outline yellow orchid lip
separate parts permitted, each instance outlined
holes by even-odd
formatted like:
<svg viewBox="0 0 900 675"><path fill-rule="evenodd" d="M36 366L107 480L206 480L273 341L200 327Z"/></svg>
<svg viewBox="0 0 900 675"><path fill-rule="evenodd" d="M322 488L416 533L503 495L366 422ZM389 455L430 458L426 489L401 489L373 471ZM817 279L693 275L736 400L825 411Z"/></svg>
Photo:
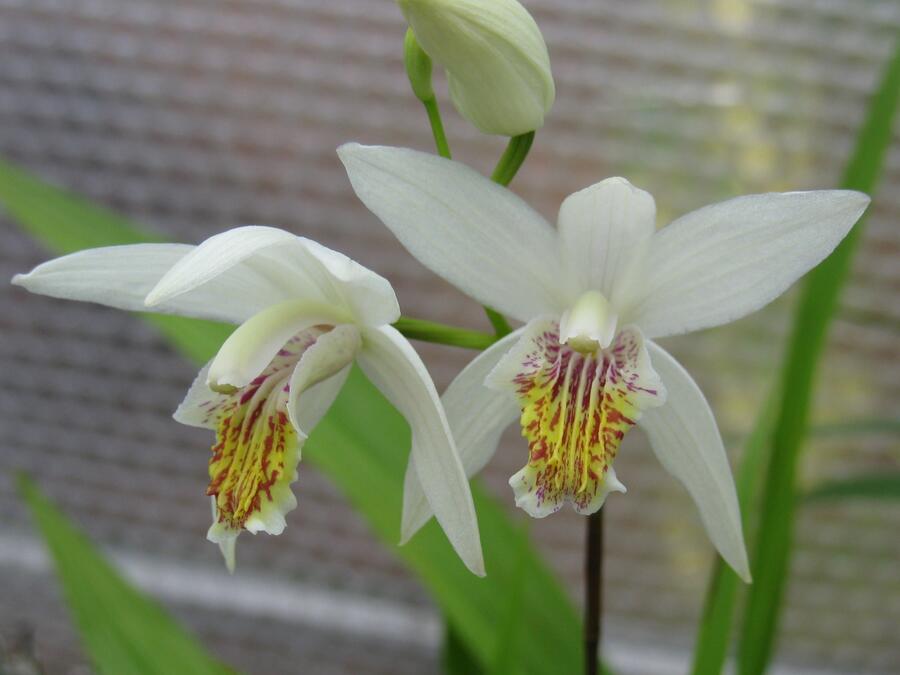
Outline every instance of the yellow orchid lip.
<svg viewBox="0 0 900 675"><path fill-rule="evenodd" d="M297 505L289 486L297 477L296 469L300 458L300 437L289 419L287 405L290 389L288 383L294 368L302 356L330 327L317 326L291 337L282 347L263 372L245 386L230 394L227 400L218 402L215 411L216 440L211 450L207 494L214 498L216 518L213 528L236 533L243 529L253 531L264 530L277 534L284 526L284 514Z"/></svg>
<svg viewBox="0 0 900 675"><path fill-rule="evenodd" d="M624 434L638 421L644 409L661 405L665 399L665 392L658 377L651 367L641 333L634 327L624 327L606 348L598 348L585 353L561 341L559 323L547 320L533 334L522 336L523 345L509 354L520 361L518 371L510 384L520 404L522 433L529 445L528 463L510 479L518 505L534 517L543 517L558 510L568 501L578 513L589 514L599 509L609 491L625 491L611 467Z"/></svg>

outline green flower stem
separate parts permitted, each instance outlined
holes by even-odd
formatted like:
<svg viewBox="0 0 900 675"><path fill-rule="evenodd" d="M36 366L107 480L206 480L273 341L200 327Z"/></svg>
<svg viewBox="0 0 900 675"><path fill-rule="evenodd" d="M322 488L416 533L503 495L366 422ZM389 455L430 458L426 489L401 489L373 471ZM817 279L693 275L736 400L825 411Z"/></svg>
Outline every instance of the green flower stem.
<svg viewBox="0 0 900 675"><path fill-rule="evenodd" d="M497 164L491 177L494 182L504 186L508 186L527 157L534 139L535 132L532 131L522 135L511 137L506 149ZM485 311L498 339L512 332L512 328L504 316L492 308L485 306Z"/></svg>
<svg viewBox="0 0 900 675"><path fill-rule="evenodd" d="M485 312L495 332L496 338L501 338L512 332L512 327L504 316L495 310L485 305L484 307Z"/></svg>
<svg viewBox="0 0 900 675"><path fill-rule="evenodd" d="M479 350L484 350L498 340L497 336L485 333L415 318L402 317L392 325L406 337L422 341Z"/></svg>
<svg viewBox="0 0 900 675"><path fill-rule="evenodd" d="M506 149L497 164L491 177L492 180L504 186L508 186L515 176L528 155L536 133L532 131L521 135L511 137Z"/></svg>
<svg viewBox="0 0 900 675"><path fill-rule="evenodd" d="M443 157L448 159L452 158L451 152L447 138L444 129L441 116L436 98L432 96L429 100L422 101L427 113L438 154Z"/></svg>
<svg viewBox="0 0 900 675"><path fill-rule="evenodd" d="M603 546L604 542L603 525L604 510L602 508L586 518L587 523L585 553L584 621L583 625L584 659L584 675L597 675L599 663L602 628L603 590Z"/></svg>

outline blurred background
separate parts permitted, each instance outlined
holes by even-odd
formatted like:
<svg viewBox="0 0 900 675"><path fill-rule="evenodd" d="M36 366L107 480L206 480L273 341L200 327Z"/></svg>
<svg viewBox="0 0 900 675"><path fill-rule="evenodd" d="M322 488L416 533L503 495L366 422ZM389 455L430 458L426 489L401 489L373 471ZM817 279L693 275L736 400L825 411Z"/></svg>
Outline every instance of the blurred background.
<svg viewBox="0 0 900 675"><path fill-rule="evenodd" d="M481 308L419 266L354 196L333 150L348 140L432 150L425 114L409 91L402 64L404 20L391 0L0 0L0 155L115 209L172 240L194 243L231 226L253 223L277 225L344 251L393 281L407 315L487 329ZM64 510L193 630L216 655L248 673L388 674L437 672L441 620L424 592L325 479L305 464L296 489L300 502L283 537L242 537L237 576L228 578L216 547L204 541L210 510L204 495L209 434L177 425L170 417L196 372L139 319L113 310L37 297L7 286L0 289L0 639L2 649L34 651L49 673L89 673L39 543L12 489L11 472L26 469ZM548 41L558 92L556 104L513 188L551 219L565 195L610 175L624 175L657 198L661 223L712 201L747 192L835 187L871 90L900 30L900 2L889 0L525 0ZM777 663L782 673L900 673L900 505L842 501L802 506ZM658 466L639 431L628 436L615 468L630 491L607 502L606 642L609 658L621 673L682 673L687 668L712 553L687 494ZM820 374L814 421L818 424L896 415L900 396L900 150L895 142ZM689 367L710 399L734 460L778 365L793 295L733 325L664 343ZM801 479L805 485L900 465L897 436L838 437L819 434L806 452ZM583 521L569 512L531 524L531 533L578 601ZM445 95L440 99L455 157L487 172L503 149L502 139L485 139L459 119ZM48 255L0 213L0 280L29 269ZM485 474L487 483L514 511L507 478L525 462L526 448L513 429ZM474 354L448 347L421 346L439 388Z"/></svg>

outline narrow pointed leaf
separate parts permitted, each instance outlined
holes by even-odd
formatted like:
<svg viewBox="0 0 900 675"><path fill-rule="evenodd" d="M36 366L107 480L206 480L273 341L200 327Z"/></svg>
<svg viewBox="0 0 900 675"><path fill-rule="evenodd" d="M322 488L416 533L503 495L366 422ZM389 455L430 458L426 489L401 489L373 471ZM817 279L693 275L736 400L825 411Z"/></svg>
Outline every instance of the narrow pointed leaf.
<svg viewBox="0 0 900 675"><path fill-rule="evenodd" d="M793 476L806 424L806 415L813 376L824 342L827 326L835 310L837 296L845 278L862 225L858 223L843 244L808 277L797 312L791 346L781 374L746 445L737 483L754 578L741 639L740 673L762 673L771 656L790 548L794 484ZM870 193L876 184L885 152L890 142L892 122L900 88L900 51L898 47L870 104L865 123L859 132L854 153L845 171L841 187ZM742 586L735 575L717 559L712 570L695 649L693 675L712 675L722 672L731 638L735 606ZM754 486L761 485L766 474L772 475L786 468L790 475L777 475L775 485L767 484L765 498L772 501L761 514L756 513L759 500ZM794 427L786 452L776 452L770 439L777 420L783 447L786 437L786 427ZM767 530L762 538L754 535L774 521L775 530ZM757 525L748 524L748 519L761 522Z"/></svg>
<svg viewBox="0 0 900 675"><path fill-rule="evenodd" d="M878 499L893 500L900 499L900 471L855 476L847 479L831 481L820 484L808 491L804 496L806 502L816 502L843 499Z"/></svg>
<svg viewBox="0 0 900 675"><path fill-rule="evenodd" d="M224 675L232 671L216 661L157 603L132 586L94 547L40 492L30 480L20 477L19 489L32 514L52 557L71 616L81 636L84 647L98 673L113 675L166 675L178 672L213 675Z"/></svg>
<svg viewBox="0 0 900 675"><path fill-rule="evenodd" d="M816 373L841 290L849 273L852 258L864 228L860 221L833 254L807 276L795 316L794 323L781 378L781 406L776 418L763 494L761 499L760 530L766 535L757 538L752 570L754 578L745 609L739 648L738 671L741 675L761 675L767 668L774 652L792 547L797 469L805 439ZM870 103L866 119L858 135L855 149L844 173L841 187L871 193L875 190L892 133L892 125L900 94L900 42Z"/></svg>

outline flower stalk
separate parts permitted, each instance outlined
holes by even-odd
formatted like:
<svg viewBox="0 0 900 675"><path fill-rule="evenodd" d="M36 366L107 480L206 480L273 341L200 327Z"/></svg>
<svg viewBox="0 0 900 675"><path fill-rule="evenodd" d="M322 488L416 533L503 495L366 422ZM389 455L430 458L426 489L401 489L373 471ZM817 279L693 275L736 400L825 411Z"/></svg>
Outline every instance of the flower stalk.
<svg viewBox="0 0 900 675"><path fill-rule="evenodd" d="M493 181L504 186L509 185L526 159L534 140L535 132L531 131L524 134L511 137L506 149L497 164L491 177Z"/></svg>
<svg viewBox="0 0 900 675"><path fill-rule="evenodd" d="M437 152L441 156L451 160L451 152L448 140L445 133L440 112L436 98L432 96L433 97L423 102L429 121Z"/></svg>
<svg viewBox="0 0 900 675"><path fill-rule="evenodd" d="M414 94L422 103L426 111L437 151L440 156L450 159L451 153L448 141L445 133L439 108L432 84L432 61L419 44L412 29L407 29L404 40L404 63L411 88Z"/></svg>
<svg viewBox="0 0 900 675"><path fill-rule="evenodd" d="M425 320L407 317L402 317L392 325L407 338L428 342L477 350L484 350L496 342L497 336L487 333L466 329Z"/></svg>
<svg viewBox="0 0 900 675"><path fill-rule="evenodd" d="M596 675L600 658L599 650L602 632L603 578L603 518L604 510L601 508L587 518L585 549L584 643L585 666L584 671L585 675Z"/></svg>
<svg viewBox="0 0 900 675"><path fill-rule="evenodd" d="M504 186L508 186L526 159L534 139L535 132L532 131L521 135L511 137L506 149L496 165L491 177L494 182ZM512 332L512 328L507 319L500 313L485 305L485 311L498 339Z"/></svg>

